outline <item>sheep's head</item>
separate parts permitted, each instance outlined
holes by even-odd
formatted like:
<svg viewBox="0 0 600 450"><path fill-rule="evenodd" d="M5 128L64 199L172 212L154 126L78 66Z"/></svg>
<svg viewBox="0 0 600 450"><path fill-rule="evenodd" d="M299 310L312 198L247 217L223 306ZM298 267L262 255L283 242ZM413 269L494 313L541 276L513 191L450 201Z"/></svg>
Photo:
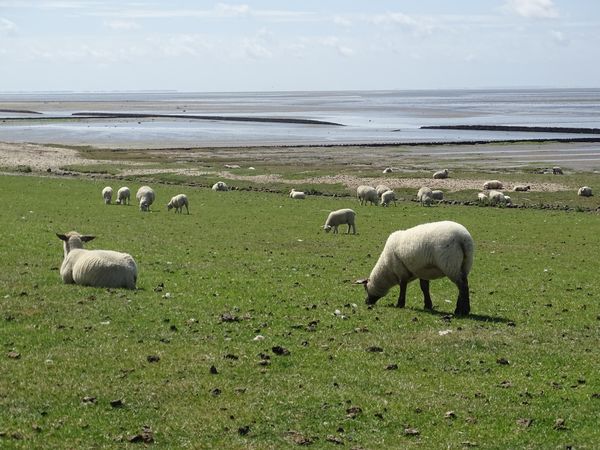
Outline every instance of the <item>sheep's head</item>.
<svg viewBox="0 0 600 450"><path fill-rule="evenodd" d="M333 228L329 225L324 225L323 228L324 229L326 233L327 233Z"/></svg>
<svg viewBox="0 0 600 450"><path fill-rule="evenodd" d="M369 295L368 287L369 279L360 279L356 281L355 280L355 284L362 284L364 287L365 291L367 295L365 299L365 303L368 305L373 305L382 297L378 296L374 296L370 294Z"/></svg>
<svg viewBox="0 0 600 450"><path fill-rule="evenodd" d="M170 201L167 205L167 210L170 211L173 207L173 205Z"/></svg>
<svg viewBox="0 0 600 450"><path fill-rule="evenodd" d="M149 205L147 201L141 201L140 204L140 210L143 211L148 211L149 209Z"/></svg>
<svg viewBox="0 0 600 450"><path fill-rule="evenodd" d="M94 239L96 237L92 235L82 235L75 231L73 231L63 234L56 233L57 237L63 241L64 252L65 256L73 249L83 249L83 242L88 242Z"/></svg>

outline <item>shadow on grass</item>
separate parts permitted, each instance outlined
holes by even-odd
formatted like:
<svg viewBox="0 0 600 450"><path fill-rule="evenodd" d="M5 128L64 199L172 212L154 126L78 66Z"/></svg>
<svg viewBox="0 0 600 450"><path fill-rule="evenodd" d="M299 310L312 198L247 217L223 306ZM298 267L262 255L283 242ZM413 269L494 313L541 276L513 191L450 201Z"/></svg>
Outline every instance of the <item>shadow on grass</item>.
<svg viewBox="0 0 600 450"><path fill-rule="evenodd" d="M446 312L434 309L430 310L422 308L410 307L406 307L402 309L418 312L427 313L432 315L439 316L444 319L450 320L453 319L462 319L471 320L490 323L496 323L513 324L514 326L514 321L508 318L497 316L493 316L482 314L475 314L471 313L466 316L458 316L450 312ZM396 308L396 306L392 304L387 306L391 308Z"/></svg>

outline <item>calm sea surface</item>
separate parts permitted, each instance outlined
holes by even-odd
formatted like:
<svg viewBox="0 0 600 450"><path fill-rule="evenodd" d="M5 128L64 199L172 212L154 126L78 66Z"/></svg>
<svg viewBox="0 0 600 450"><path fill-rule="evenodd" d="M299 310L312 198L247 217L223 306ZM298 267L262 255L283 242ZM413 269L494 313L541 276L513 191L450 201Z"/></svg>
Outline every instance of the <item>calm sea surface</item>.
<svg viewBox="0 0 600 450"><path fill-rule="evenodd" d="M0 141L77 144L108 146L149 147L273 145L444 142L517 139L599 137L579 134L448 130L422 130L421 125L503 125L600 128L600 89L524 89L517 90L359 91L319 92L205 93L163 92L85 93L0 93L0 110L28 110L42 113L37 115L0 111ZM64 117L81 111L132 113L235 116L240 117L311 119L338 123L342 126L161 118L149 119L99 119L75 121L34 120L41 117Z"/></svg>

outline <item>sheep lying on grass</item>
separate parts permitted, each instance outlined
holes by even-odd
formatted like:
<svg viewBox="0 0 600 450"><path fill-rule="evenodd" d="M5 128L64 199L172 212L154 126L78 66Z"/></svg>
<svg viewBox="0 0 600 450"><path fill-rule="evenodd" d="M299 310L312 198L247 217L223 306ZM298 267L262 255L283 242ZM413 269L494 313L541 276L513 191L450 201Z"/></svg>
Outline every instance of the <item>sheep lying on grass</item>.
<svg viewBox="0 0 600 450"><path fill-rule="evenodd" d="M436 179L444 179L448 178L449 174L449 173L448 169L443 169L445 170L435 172L433 175L433 178Z"/></svg>
<svg viewBox="0 0 600 450"><path fill-rule="evenodd" d="M381 254L368 279L356 281L364 285L367 294L366 303L372 305L388 293L390 287L400 284L400 293L398 298L397 307L405 307L407 284L418 278L424 297L424 307L429 310L433 309L429 288L430 280L447 277L458 287L459 293L455 311L455 315L467 315L470 311L468 276L472 266L474 253L474 241L465 227L457 223L448 221L423 224L406 230L394 231L388 238Z"/></svg>
<svg viewBox="0 0 600 450"><path fill-rule="evenodd" d="M489 200L487 195L483 192L479 192L477 195L478 198L478 202L481 204L487 204Z"/></svg>
<svg viewBox="0 0 600 450"><path fill-rule="evenodd" d="M289 197L293 199L304 199L306 198L306 194L305 193L301 191L297 191L294 189L293 188L290 192Z"/></svg>
<svg viewBox="0 0 600 450"><path fill-rule="evenodd" d="M141 211L149 211L151 205L155 199L155 193L151 187L147 186L143 186L138 189L136 194L136 198L138 202Z"/></svg>
<svg viewBox="0 0 600 450"><path fill-rule="evenodd" d="M229 188L226 183L222 182L223 181L219 181L213 185L212 188L213 191L228 191L229 189Z"/></svg>
<svg viewBox="0 0 600 450"><path fill-rule="evenodd" d="M393 171L393 169L389 167L387 167L381 172L385 174L389 173L392 173Z"/></svg>
<svg viewBox="0 0 600 450"><path fill-rule="evenodd" d="M376 189L370 186L362 185L357 187L357 197L359 200L361 205L366 205L369 201L373 205L377 206L379 202L379 197L378 197Z"/></svg>
<svg viewBox="0 0 600 450"><path fill-rule="evenodd" d="M167 209L168 211L175 207L175 213L182 213L183 206L187 207L186 208L187 214L189 214L189 204L187 196L184 194L179 194L171 198L171 199L167 205Z"/></svg>
<svg viewBox="0 0 600 450"><path fill-rule="evenodd" d="M347 235L352 228L352 233L356 235L355 218L356 213L351 209L341 209L334 211L330 212L325 223L323 227L326 232L329 232L333 227L333 233L337 234L339 225L348 224Z"/></svg>
<svg viewBox="0 0 600 450"><path fill-rule="evenodd" d="M110 204L112 199L113 191L113 190L111 187L107 186L108 187L104 187L102 191L102 196L105 204Z"/></svg>
<svg viewBox="0 0 600 450"><path fill-rule="evenodd" d="M585 197L589 197L593 196L591 187L586 186L582 186L584 187L579 188L577 195L580 196Z"/></svg>
<svg viewBox="0 0 600 450"><path fill-rule="evenodd" d="M483 189L487 190L494 189L503 189L503 183L497 180L488 180L490 181L486 181L483 186Z"/></svg>
<svg viewBox="0 0 600 450"><path fill-rule="evenodd" d="M89 250L83 249L83 243L92 240L96 236L83 235L73 231L65 234L56 234L63 241L64 259L60 269L60 274L64 283L109 288L122 288L135 289L137 278L137 266L130 254L107 250Z"/></svg>
<svg viewBox="0 0 600 450"><path fill-rule="evenodd" d="M494 190L491 190L488 194L489 204L493 206L496 205L503 205L507 203L506 198L506 197L502 192Z"/></svg>
<svg viewBox="0 0 600 450"><path fill-rule="evenodd" d="M417 201L419 201L420 202L422 206L430 206L433 200L432 193L433 191L428 187L424 187L420 188L417 194Z"/></svg>
<svg viewBox="0 0 600 450"><path fill-rule="evenodd" d="M513 191L518 192L526 192L530 190L531 188L531 186L522 184L517 184L513 189Z"/></svg>
<svg viewBox="0 0 600 450"><path fill-rule="evenodd" d="M117 193L117 198L116 203L119 204L129 204L130 202L130 189L127 187L120 187Z"/></svg>
<svg viewBox="0 0 600 450"><path fill-rule="evenodd" d="M397 199L394 191L390 190L388 190L381 195L381 206L387 207L391 202L393 202L395 206L396 204Z"/></svg>

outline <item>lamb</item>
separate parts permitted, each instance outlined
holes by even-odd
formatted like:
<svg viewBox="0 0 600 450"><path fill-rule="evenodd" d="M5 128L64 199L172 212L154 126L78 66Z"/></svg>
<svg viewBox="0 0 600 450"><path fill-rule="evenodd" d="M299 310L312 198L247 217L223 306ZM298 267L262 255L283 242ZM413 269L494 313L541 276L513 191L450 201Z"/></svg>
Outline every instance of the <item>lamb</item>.
<svg viewBox="0 0 600 450"><path fill-rule="evenodd" d="M362 185L357 187L357 196L359 200L361 205L366 205L368 201L373 205L377 206L379 202L379 197L378 197L376 189L370 186Z"/></svg>
<svg viewBox="0 0 600 450"><path fill-rule="evenodd" d="M397 199L394 191L390 190L388 190L381 195L381 206L387 207L392 201L396 206L396 201Z"/></svg>
<svg viewBox="0 0 600 450"><path fill-rule="evenodd" d="M432 190L432 192L431 196L433 200L441 201L444 199L444 195L443 191L439 190Z"/></svg>
<svg viewBox="0 0 600 450"><path fill-rule="evenodd" d="M584 187L579 188L577 195L580 196L585 197L589 197L593 196L591 187L586 186L582 186Z"/></svg>
<svg viewBox="0 0 600 450"><path fill-rule="evenodd" d="M506 197L502 192L494 190L490 190L488 196L490 205L505 204L507 203L506 198Z"/></svg>
<svg viewBox="0 0 600 450"><path fill-rule="evenodd" d="M491 181L486 181L483 186L483 189L487 190L494 189L503 189L503 183L497 180L489 180Z"/></svg>
<svg viewBox="0 0 600 450"><path fill-rule="evenodd" d="M148 186L143 186L138 189L136 194L136 198L139 204L140 211L150 211L150 205L154 202L155 198L155 194L152 188Z"/></svg>
<svg viewBox="0 0 600 450"><path fill-rule="evenodd" d="M187 214L189 214L189 206L188 197L184 194L179 194L171 198L171 199L167 205L167 209L168 211L175 207L175 213L182 213L183 206L187 207L186 208Z"/></svg>
<svg viewBox="0 0 600 450"><path fill-rule="evenodd" d="M229 188L226 183L222 182L223 181L219 181L213 185L212 188L213 191L228 191L229 189Z"/></svg>
<svg viewBox="0 0 600 450"><path fill-rule="evenodd" d="M352 229L353 234L356 234L355 219L356 213L351 209L341 209L334 211L330 212L325 223L323 227L326 232L329 232L333 227L333 234L338 234L338 225L348 224L347 234L349 234L351 229Z"/></svg>
<svg viewBox="0 0 600 450"><path fill-rule="evenodd" d="M515 185L513 189L513 191L518 192L525 192L530 190L531 189L530 185Z"/></svg>
<svg viewBox="0 0 600 450"><path fill-rule="evenodd" d="M116 203L119 204L130 204L130 189L126 186L119 188L119 189L117 193L117 198Z"/></svg>
<svg viewBox="0 0 600 450"><path fill-rule="evenodd" d="M449 174L449 173L448 169L443 169L445 170L435 172L433 175L433 178L436 179L444 179L448 178Z"/></svg>
<svg viewBox="0 0 600 450"><path fill-rule="evenodd" d="M137 265L130 254L107 250L85 250L82 243L91 241L96 236L82 235L75 231L64 234L56 234L63 241L64 257L60 270L60 274L64 283L107 288L120 288L135 289L137 278Z"/></svg>
<svg viewBox="0 0 600 450"><path fill-rule="evenodd" d="M367 295L365 302L369 305L373 305L395 285L399 283L400 291L396 307L405 307L406 293L408 283L418 278L424 297L424 308L429 310L433 309L429 288L430 280L447 277L458 287L459 294L454 315L467 315L470 311L468 276L472 266L475 246L472 237L465 227L453 221L442 221L419 225L409 229L393 232L388 238L381 254L368 279L355 282L364 285Z"/></svg>
<svg viewBox="0 0 600 450"><path fill-rule="evenodd" d="M110 204L112 199L113 191L113 189L109 186L107 186L103 188L102 192L102 196L105 204Z"/></svg>
<svg viewBox="0 0 600 450"><path fill-rule="evenodd" d="M381 198L382 194L387 191L390 190L391 190L388 186L381 184L375 187L378 197Z"/></svg>
<svg viewBox="0 0 600 450"><path fill-rule="evenodd" d="M434 192L428 187L421 187L417 194L417 201L419 201L424 207L425 205L430 206L433 200L432 196L432 192Z"/></svg>
<svg viewBox="0 0 600 450"><path fill-rule="evenodd" d="M289 197L293 199L304 199L306 198L306 194L305 193L301 191L297 191L294 189L293 188L290 192Z"/></svg>

